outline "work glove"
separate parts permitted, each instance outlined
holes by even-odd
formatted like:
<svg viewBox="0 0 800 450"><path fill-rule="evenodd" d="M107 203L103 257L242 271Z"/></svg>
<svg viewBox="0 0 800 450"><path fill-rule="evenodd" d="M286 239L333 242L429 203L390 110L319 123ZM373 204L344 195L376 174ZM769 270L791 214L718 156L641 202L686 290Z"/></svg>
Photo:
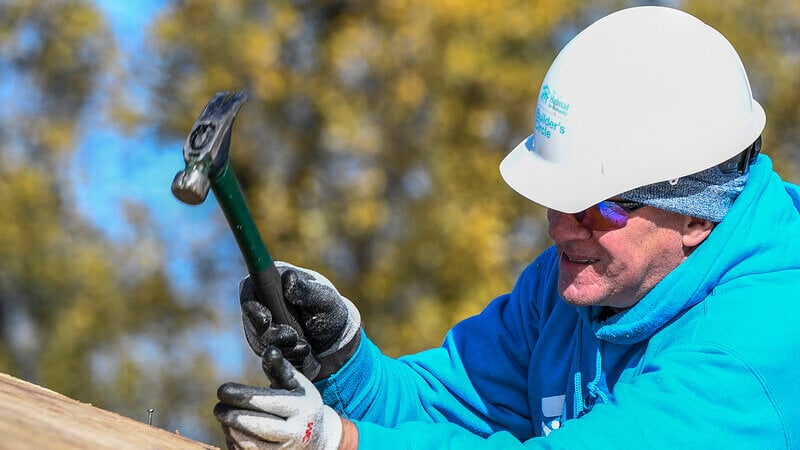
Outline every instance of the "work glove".
<svg viewBox="0 0 800 450"><path fill-rule="evenodd" d="M304 376L285 359L276 347L269 347L263 354L262 367L270 382L270 388L258 387L228 382L219 387L217 394L220 401L214 408L214 415L221 424L226 437L226 444L229 450L250 449L299 449L332 450L338 448L342 437L342 420L335 411L323 403L319 393L309 379Z"/></svg>
<svg viewBox="0 0 800 450"><path fill-rule="evenodd" d="M284 324L273 324L270 310L256 300L249 275L241 282L239 293L245 335L250 346L259 357L268 346L276 346L293 365L302 371L304 358L311 352L320 363L319 373L303 373L313 381L324 379L339 370L355 352L360 341L361 316L358 310L350 300L341 295L329 280L319 273L283 262L275 262L281 276L284 298L294 308L297 322L301 327L306 340L301 339L294 328Z"/></svg>

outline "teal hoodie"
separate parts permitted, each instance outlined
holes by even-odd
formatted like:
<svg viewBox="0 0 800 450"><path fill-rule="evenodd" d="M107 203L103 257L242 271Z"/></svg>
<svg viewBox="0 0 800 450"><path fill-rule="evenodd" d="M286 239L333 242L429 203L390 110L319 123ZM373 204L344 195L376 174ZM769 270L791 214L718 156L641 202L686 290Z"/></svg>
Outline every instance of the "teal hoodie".
<svg viewBox="0 0 800 450"><path fill-rule="evenodd" d="M372 449L583 448L601 449L642 448L800 448L800 390L794 384L800 344L800 187L783 182L773 171L771 160L762 154L752 169L750 180L724 220L692 254L631 309L603 320L595 308L568 306L556 293L557 253L551 246L526 268L511 293L498 297L479 315L460 322L447 335L441 347L396 359L385 357L365 335L355 356L337 373L318 384L325 401L358 425L360 447Z"/></svg>

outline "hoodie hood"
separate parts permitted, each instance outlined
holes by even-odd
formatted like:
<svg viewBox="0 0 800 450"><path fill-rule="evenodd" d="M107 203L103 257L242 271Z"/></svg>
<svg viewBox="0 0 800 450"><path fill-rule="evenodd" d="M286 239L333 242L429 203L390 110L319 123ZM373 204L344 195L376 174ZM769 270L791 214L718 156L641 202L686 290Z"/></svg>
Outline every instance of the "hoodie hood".
<svg viewBox="0 0 800 450"><path fill-rule="evenodd" d="M582 307L577 309L584 321L590 325L598 339L617 344L633 344L648 339L659 329L682 312L690 308L727 283L746 281L746 277L751 273L775 272L800 268L800 240L795 239L800 233L800 192L797 187L783 182L774 171L771 160L763 153L751 168L751 175L743 191L736 200L724 220L717 225L707 238L690 256L659 283L636 305L603 321L599 320L601 307Z"/></svg>

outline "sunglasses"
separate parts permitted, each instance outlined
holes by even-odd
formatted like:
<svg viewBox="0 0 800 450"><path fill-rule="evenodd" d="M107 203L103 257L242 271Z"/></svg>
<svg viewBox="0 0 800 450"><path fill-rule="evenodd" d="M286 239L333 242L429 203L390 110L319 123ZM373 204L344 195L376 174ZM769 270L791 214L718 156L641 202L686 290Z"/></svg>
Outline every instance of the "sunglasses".
<svg viewBox="0 0 800 450"><path fill-rule="evenodd" d="M581 225L586 228L595 231L608 231L623 228L626 224L630 213L639 209L647 205L638 202L625 200L605 200L581 212L572 214Z"/></svg>

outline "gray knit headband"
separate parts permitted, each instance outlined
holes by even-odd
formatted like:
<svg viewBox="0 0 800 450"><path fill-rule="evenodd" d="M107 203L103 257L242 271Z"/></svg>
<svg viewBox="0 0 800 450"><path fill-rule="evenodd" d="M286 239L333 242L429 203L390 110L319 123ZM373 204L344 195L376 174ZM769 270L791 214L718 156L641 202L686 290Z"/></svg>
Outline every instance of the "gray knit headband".
<svg viewBox="0 0 800 450"><path fill-rule="evenodd" d="M697 173L674 180L655 183L634 189L619 195L620 198L641 203L661 209L693 217L703 218L715 222L721 222L737 197L742 191L749 177L749 171L743 175L737 172L724 173L716 166Z"/></svg>

